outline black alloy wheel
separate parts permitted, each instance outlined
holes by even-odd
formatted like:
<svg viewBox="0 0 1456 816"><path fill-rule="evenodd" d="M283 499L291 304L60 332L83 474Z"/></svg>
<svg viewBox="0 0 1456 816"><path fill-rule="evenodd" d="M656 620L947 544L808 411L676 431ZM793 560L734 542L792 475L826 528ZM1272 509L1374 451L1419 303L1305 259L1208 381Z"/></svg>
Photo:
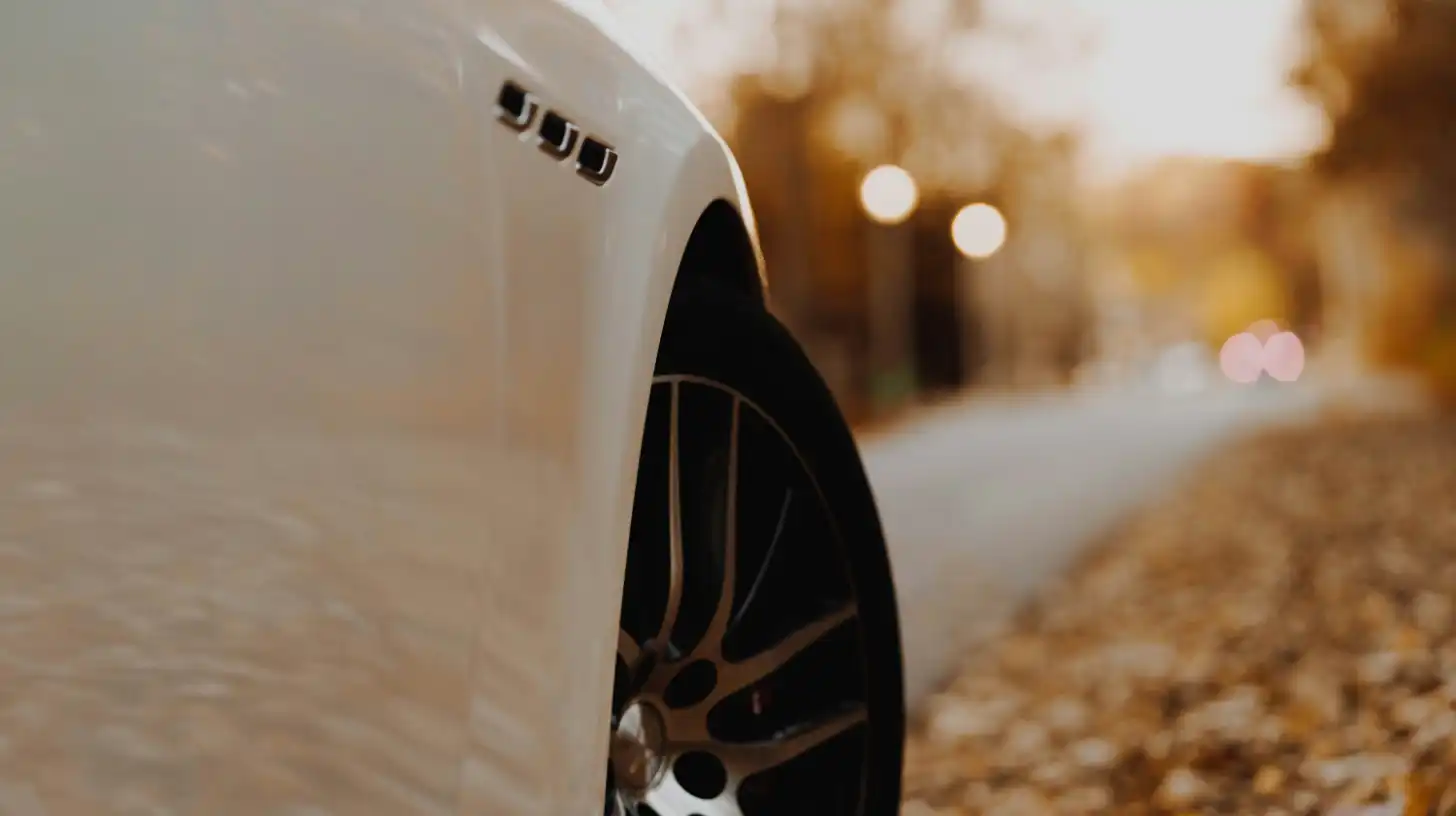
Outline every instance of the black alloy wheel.
<svg viewBox="0 0 1456 816"><path fill-rule="evenodd" d="M897 812L904 727L899 640L893 592L880 526L852 437L821 380L788 333L762 308L715 289L674 294L653 383L638 473L617 654L605 812L613 816L878 816Z"/></svg>

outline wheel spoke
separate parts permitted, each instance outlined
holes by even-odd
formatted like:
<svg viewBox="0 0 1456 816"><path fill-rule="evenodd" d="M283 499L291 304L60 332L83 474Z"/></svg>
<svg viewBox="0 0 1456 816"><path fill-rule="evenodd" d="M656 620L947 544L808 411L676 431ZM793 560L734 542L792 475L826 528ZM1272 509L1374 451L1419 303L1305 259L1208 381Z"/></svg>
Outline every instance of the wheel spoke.
<svg viewBox="0 0 1456 816"><path fill-rule="evenodd" d="M713 616L691 659L715 659L721 655L722 641L732 617L732 608L736 591L737 553L737 509L741 400L735 396L732 408L725 493L725 520L722 577L719 595Z"/></svg>
<svg viewBox="0 0 1456 816"><path fill-rule="evenodd" d="M664 653L676 623L681 604L683 587L683 543L680 468L679 416L680 412L680 384L674 380L670 385L671 393L669 430L669 488L669 582L666 602L660 627L653 641L660 654Z"/></svg>
<svg viewBox="0 0 1456 816"><path fill-rule="evenodd" d="M788 565L777 551L785 538L785 559L807 546L802 557L813 558L821 541L831 548L837 535L797 535L789 523L808 513L833 515L802 457L792 478L807 477L807 491L791 478L769 490L740 490L740 476L752 480L759 443L786 445L797 458L791 439L749 398L706 377L667 375L654 379L655 387L669 386L669 407L656 390L651 427L668 433L666 488L661 487L660 446L653 454L653 488L642 493L661 525L661 499L667 499L667 560L654 563L656 575L666 565L666 586L645 594L644 605L663 597L660 620L645 620L645 630L620 626L617 655L631 671L617 677L624 701L613 698L613 738L606 816L639 816L639 812L678 816L744 816L739 797L745 780L786 766L783 785L802 785L796 759L819 750L811 759L840 761L840 750L857 746L868 718L862 685L863 644L840 641L860 612L852 593L813 582L790 590L810 596L777 610L778 576ZM769 703L770 684L808 660L848 661L827 671L847 673L844 705L829 707L826 699L801 700L793 693ZM772 645L733 663L724 652L729 633L756 626L764 614L794 627ZM702 405L712 413L698 418L696 394L683 386L710 388L731 397L731 415L725 444L720 400ZM669 769L654 768L651 781L616 774L639 771L632 754L619 753L628 738L644 741L627 747L669 764ZM675 762L698 751L716 758L727 778L694 776L707 757ZM770 539L751 542L751 563L739 565L739 533L757 535L760 530ZM752 411L773 432L768 440L742 426L744 411ZM623 724L635 705L656 726L635 731ZM844 755L844 773L862 773L863 758ZM710 719L711 714L749 720L731 725ZM739 700L756 688L752 712ZM824 552L826 569L836 568L834 552ZM740 508L753 523L740 530ZM698 446L700 429L715 428ZM699 541L700 519L709 527ZM694 477L708 478L700 492ZM806 623L797 610L812 610ZM653 547L660 560L660 536Z"/></svg>
<svg viewBox="0 0 1456 816"><path fill-rule="evenodd" d="M748 777L782 765L823 744L866 721L866 713L861 705L820 722L797 729L780 738L756 743L714 743L701 749L715 754L729 771L730 778L740 782Z"/></svg>
<svg viewBox="0 0 1456 816"><path fill-rule="evenodd" d="M732 409L726 491L725 530L722 584L718 603L709 631L721 647L721 640L731 619L733 603L736 591L737 553L737 511L741 400L735 397Z"/></svg>
<svg viewBox="0 0 1456 816"><path fill-rule="evenodd" d="M640 648L630 634L624 629L619 628L619 637L617 647L617 654L626 664L629 669L635 666L640 658L641 654Z"/></svg>
<svg viewBox="0 0 1456 816"><path fill-rule="evenodd" d="M774 559L786 525L788 511L794 495L793 488L788 488L785 493L773 536L754 578L745 596L742 606L727 627L731 632L751 607Z"/></svg>
<svg viewBox="0 0 1456 816"><path fill-rule="evenodd" d="M733 693L772 674L804 650L857 615L856 607L850 602L795 631L770 648L745 660L735 663L723 662L718 664L718 682L713 692L703 705L710 706Z"/></svg>

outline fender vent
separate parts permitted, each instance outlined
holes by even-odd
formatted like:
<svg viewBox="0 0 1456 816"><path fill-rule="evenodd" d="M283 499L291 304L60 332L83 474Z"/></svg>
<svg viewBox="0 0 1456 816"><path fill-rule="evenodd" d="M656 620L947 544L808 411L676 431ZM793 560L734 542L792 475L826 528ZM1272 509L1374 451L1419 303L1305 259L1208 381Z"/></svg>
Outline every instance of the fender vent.
<svg viewBox="0 0 1456 816"><path fill-rule="evenodd" d="M508 127L519 132L523 132L532 126L539 106L522 87L508 81L501 88L497 101L497 118Z"/></svg>
<svg viewBox="0 0 1456 816"><path fill-rule="evenodd" d="M600 186L609 181L616 167L618 155L616 151L594 138L588 137L583 140L576 162L577 173L589 181Z"/></svg>
<svg viewBox="0 0 1456 816"><path fill-rule="evenodd" d="M538 132L540 148L549 155L559 160L563 160L570 156L576 148L579 132L577 127L554 111L548 111L543 118Z"/></svg>
<svg viewBox="0 0 1456 816"><path fill-rule="evenodd" d="M536 143L540 150L560 162L565 162L575 156L574 168L577 175L597 186L605 185L613 176L618 163L619 156L616 150L597 138L583 135L579 126L555 110L547 110L537 123L540 104L535 96L517 83L507 80L502 85L496 101L496 118L505 126L517 133L525 134L536 125Z"/></svg>

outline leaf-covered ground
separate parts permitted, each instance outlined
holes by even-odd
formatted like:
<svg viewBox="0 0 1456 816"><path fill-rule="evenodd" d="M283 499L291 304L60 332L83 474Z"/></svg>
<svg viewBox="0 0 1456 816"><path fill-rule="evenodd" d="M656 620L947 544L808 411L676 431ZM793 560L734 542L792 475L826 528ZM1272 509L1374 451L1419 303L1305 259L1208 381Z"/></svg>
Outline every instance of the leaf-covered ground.
<svg viewBox="0 0 1456 816"><path fill-rule="evenodd" d="M982 651L969 657L959 677L929 704L907 748L905 815L1099 813L1362 814L1456 813L1456 730L1456 423L1448 419L1347 421L1278 432L1252 439L1210 461L1174 496L1131 522Z"/></svg>

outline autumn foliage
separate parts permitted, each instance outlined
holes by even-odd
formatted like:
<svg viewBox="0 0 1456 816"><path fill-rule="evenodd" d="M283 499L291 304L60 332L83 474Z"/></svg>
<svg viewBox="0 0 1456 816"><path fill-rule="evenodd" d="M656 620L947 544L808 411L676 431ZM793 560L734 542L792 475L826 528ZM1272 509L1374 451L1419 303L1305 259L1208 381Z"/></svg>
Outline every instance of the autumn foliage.
<svg viewBox="0 0 1456 816"><path fill-rule="evenodd" d="M1383 364L1413 369L1425 375L1447 404L1456 405L1456 140L1456 4L1445 0L1322 0L1310 3L1311 56L1295 79L1327 111L1331 125L1330 142L1311 160L1311 168L1332 187L1372 190L1386 216L1381 251L1381 295L1372 315L1372 357Z"/></svg>

